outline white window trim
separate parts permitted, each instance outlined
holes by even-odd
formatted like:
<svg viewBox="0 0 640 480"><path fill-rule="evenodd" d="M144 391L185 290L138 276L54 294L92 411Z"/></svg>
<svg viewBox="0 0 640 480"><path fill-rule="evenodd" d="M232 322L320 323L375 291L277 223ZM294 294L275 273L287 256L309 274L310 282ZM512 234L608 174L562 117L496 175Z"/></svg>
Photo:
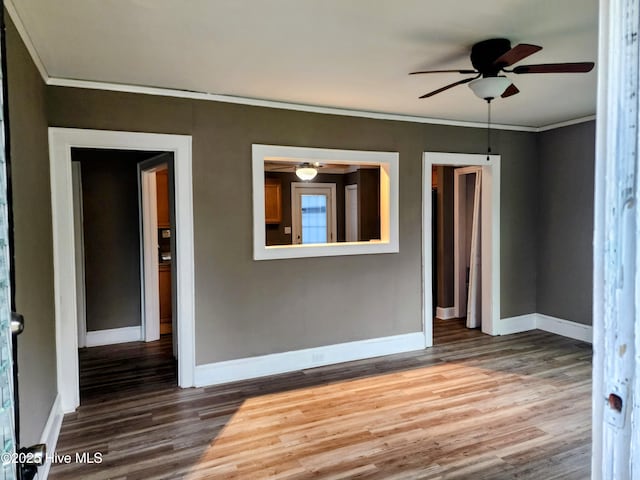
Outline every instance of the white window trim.
<svg viewBox="0 0 640 480"><path fill-rule="evenodd" d="M392 253L399 252L399 195L399 154L395 152L341 150L254 144L252 148L253 202L254 241L254 260L262 260L329 256ZM349 165L375 165L380 167L380 193L381 239L367 242L340 242L321 245L292 245L266 246L265 237L264 196L264 159L270 160L287 161L292 163L315 162Z"/></svg>
<svg viewBox="0 0 640 480"><path fill-rule="evenodd" d="M330 190L328 197L327 213L328 213L327 225L328 229L327 236L330 239L332 235L337 238L337 226L336 183L317 183L291 182L291 208L292 240L294 241L297 234L301 234L302 226L299 220L300 209L302 209L296 196L300 190L301 195L305 189L317 189Z"/></svg>

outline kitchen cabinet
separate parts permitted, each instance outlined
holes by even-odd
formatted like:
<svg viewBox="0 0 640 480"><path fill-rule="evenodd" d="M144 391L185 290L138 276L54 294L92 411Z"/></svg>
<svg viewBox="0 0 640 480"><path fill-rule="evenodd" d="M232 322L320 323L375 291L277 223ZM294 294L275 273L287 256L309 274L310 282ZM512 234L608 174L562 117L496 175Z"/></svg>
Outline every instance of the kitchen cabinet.
<svg viewBox="0 0 640 480"><path fill-rule="evenodd" d="M281 189L282 191L281 183L279 179L266 178L264 187L265 201L265 224L279 224L282 220L282 206Z"/></svg>
<svg viewBox="0 0 640 480"><path fill-rule="evenodd" d="M172 333L172 314L171 263L161 263L159 266L159 281L160 313L160 334L168 334Z"/></svg>
<svg viewBox="0 0 640 480"><path fill-rule="evenodd" d="M156 189L157 211L157 216L158 228L170 228L169 199L169 192L168 169L156 171Z"/></svg>

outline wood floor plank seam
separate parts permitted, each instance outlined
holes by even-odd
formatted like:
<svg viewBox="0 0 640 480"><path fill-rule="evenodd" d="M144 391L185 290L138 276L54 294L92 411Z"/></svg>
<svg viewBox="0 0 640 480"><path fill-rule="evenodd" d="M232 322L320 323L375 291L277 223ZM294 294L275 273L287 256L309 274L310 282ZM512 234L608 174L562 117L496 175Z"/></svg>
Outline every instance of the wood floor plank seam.
<svg viewBox="0 0 640 480"><path fill-rule="evenodd" d="M428 480L585 479L590 477L591 407L591 346L539 330L494 338L464 327L463 320L434 321L434 347L427 350L341 364L208 387L184 389L176 388L176 366L171 353L171 338L163 337L160 341L80 350L81 405L77 412L65 416L56 451L60 452L101 451L105 457L101 465L52 465L51 480L173 480L177 479L272 480L342 479L391 480L419 479Z"/></svg>

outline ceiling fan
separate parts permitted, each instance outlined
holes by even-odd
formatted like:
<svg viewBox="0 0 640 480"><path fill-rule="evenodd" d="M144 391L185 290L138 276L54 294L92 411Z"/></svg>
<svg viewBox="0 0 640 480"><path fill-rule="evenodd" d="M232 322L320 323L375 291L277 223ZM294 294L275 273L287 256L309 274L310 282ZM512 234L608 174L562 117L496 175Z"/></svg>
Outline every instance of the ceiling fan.
<svg viewBox="0 0 640 480"><path fill-rule="evenodd" d="M498 96L505 98L517 94L520 90L501 72L519 74L548 73L585 73L591 71L594 66L593 62L554 63L548 64L519 65L509 71L506 68L541 50L543 47L527 44L519 44L512 48L509 39L498 38L485 40L475 44L471 49L470 58L474 69L440 70L418 71L409 73L413 75L439 73L456 73L475 76L455 82L420 96L419 98L427 98L459 85L468 83L470 87L477 96L489 102Z"/></svg>

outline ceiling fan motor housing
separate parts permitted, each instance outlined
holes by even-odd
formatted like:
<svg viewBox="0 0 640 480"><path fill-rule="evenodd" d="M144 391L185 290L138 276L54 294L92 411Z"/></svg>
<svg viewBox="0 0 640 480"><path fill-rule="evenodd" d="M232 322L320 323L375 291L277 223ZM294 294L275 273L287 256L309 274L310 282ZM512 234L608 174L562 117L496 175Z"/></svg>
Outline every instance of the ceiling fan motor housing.
<svg viewBox="0 0 640 480"><path fill-rule="evenodd" d="M507 39L491 39L479 42L473 45L470 56L471 62L475 69L485 77L497 76L504 65L495 65L493 62L511 49L511 42Z"/></svg>

